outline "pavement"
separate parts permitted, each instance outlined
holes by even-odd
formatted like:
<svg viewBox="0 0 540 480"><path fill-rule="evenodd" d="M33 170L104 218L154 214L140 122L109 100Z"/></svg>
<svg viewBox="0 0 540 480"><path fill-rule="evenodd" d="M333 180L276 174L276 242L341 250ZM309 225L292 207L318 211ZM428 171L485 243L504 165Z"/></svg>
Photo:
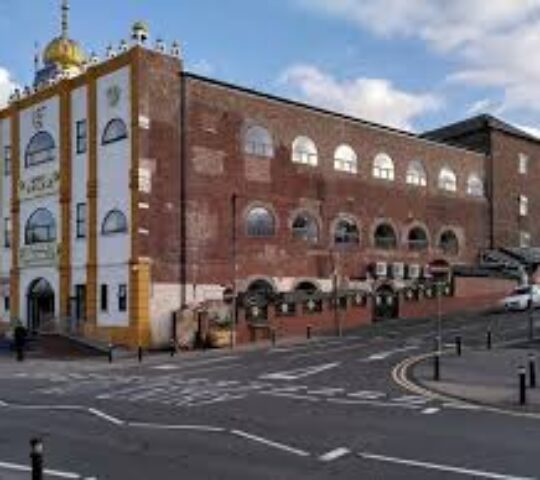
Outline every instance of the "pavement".
<svg viewBox="0 0 540 480"><path fill-rule="evenodd" d="M289 342L223 351L198 352L178 355L156 354L145 357L142 365L134 358L121 358L109 364L105 357L69 361L32 358L20 364L6 356L0 358L0 480L27 478L29 439L36 436L43 438L46 478L158 479L229 480L365 479L369 480L478 479L519 480L540 479L540 458L536 450L540 439L540 420L467 407L463 404L418 394L395 382L392 373L403 361L431 352L437 320L394 321L372 325L341 337L316 338L309 342ZM515 340L526 335L526 319L518 314L495 317L462 317L443 320L443 328L446 342L459 333L471 350L482 343L487 326L493 326L499 341Z"/></svg>

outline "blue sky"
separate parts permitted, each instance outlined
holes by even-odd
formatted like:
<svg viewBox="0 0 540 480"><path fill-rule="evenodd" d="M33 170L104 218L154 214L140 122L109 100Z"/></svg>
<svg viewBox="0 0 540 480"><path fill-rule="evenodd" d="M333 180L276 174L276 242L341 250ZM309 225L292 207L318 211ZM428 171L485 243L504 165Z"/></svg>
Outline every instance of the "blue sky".
<svg viewBox="0 0 540 480"><path fill-rule="evenodd" d="M540 60L530 53L540 50L540 0L490 0L488 9L484 0L123 0L71 0L71 36L81 42L88 51L94 50L102 55L107 45L128 37L130 25L140 18L149 23L154 41L159 35L169 42L177 38L183 45L187 69L227 81L312 103L401 128L424 130L486 110L517 124L530 127L540 126ZM59 30L59 0L0 0L0 98L11 83L28 84L32 79L34 43L39 42L41 49Z"/></svg>

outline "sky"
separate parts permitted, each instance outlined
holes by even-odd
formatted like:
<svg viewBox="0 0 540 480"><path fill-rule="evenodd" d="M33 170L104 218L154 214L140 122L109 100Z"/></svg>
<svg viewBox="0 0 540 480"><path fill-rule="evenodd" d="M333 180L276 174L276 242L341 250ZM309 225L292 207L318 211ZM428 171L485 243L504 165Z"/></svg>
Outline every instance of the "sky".
<svg viewBox="0 0 540 480"><path fill-rule="evenodd" d="M181 42L186 70L330 109L398 128L420 132L481 113L489 113L540 135L540 0L156 0L71 0L70 36L81 42L87 52L96 51L102 58L108 44L118 45L122 38L128 39L133 21L143 20L150 25L152 45L159 36L170 44L174 39ZM32 84L35 45L40 51L60 30L60 0L0 0L0 104L5 103L13 86Z"/></svg>

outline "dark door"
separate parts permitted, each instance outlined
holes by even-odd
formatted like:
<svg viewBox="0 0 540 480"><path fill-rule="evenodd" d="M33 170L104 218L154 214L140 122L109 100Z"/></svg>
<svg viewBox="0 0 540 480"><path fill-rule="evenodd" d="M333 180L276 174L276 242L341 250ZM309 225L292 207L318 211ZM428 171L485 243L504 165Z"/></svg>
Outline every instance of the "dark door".
<svg viewBox="0 0 540 480"><path fill-rule="evenodd" d="M55 303L54 292L48 282L43 279L38 279L30 285L27 296L28 316L28 327L31 333L36 334L44 328L48 328L54 320L55 310Z"/></svg>
<svg viewBox="0 0 540 480"><path fill-rule="evenodd" d="M397 318L399 314L399 296L389 287L380 287L375 294L374 309L374 317L375 321L384 321L384 320Z"/></svg>

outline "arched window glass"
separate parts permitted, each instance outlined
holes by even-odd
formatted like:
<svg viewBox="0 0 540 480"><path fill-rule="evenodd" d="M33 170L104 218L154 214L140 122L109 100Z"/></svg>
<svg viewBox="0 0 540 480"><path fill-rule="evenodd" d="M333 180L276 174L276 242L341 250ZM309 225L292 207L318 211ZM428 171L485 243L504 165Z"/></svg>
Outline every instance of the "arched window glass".
<svg viewBox="0 0 540 480"><path fill-rule="evenodd" d="M310 243L317 243L319 239L319 228L317 222L313 216L308 213L303 212L296 216L292 225L293 237L299 239L303 240Z"/></svg>
<svg viewBox="0 0 540 480"><path fill-rule="evenodd" d="M102 228L102 235L108 235L124 233L128 233L128 226L126 217L122 211L116 210L112 210L108 212L103 221Z"/></svg>
<svg viewBox="0 0 540 480"><path fill-rule="evenodd" d="M271 158L274 156L274 147L272 137L268 130L259 126L251 126L246 132L244 140L244 152L249 155Z"/></svg>
<svg viewBox="0 0 540 480"><path fill-rule="evenodd" d="M457 177L453 170L447 167L445 167L440 171L438 184L440 189L445 191L452 192L457 192Z"/></svg>
<svg viewBox="0 0 540 480"><path fill-rule="evenodd" d="M26 224L25 231L25 241L26 245L29 245L43 243L48 243L56 241L56 223L52 214L46 209L41 208L37 210L31 215Z"/></svg>
<svg viewBox="0 0 540 480"><path fill-rule="evenodd" d="M455 233L451 230L445 230L441 235L439 243L439 247L444 254L449 255L457 255L459 252L459 242L457 237Z"/></svg>
<svg viewBox="0 0 540 480"><path fill-rule="evenodd" d="M128 132L127 127L124 121L118 118L110 120L106 126L103 132L102 140L102 144L104 145L116 142L128 138Z"/></svg>
<svg viewBox="0 0 540 480"><path fill-rule="evenodd" d="M271 211L263 207L253 207L248 213L246 219L246 227L247 235L251 237L271 237L275 235L275 218Z"/></svg>
<svg viewBox="0 0 540 480"><path fill-rule="evenodd" d="M27 146L25 157L25 162L26 168L44 163L54 161L56 157L56 146L53 137L48 132L42 131L34 135Z"/></svg>
<svg viewBox="0 0 540 480"><path fill-rule="evenodd" d="M359 242L360 236L358 227L355 222L349 219L343 218L337 222L335 227L334 236L334 243L344 245L357 245Z"/></svg>
<svg viewBox="0 0 540 480"><path fill-rule="evenodd" d="M375 231L374 238L375 242L375 247L379 249L389 250L397 248L397 238L396 233L393 227L390 224L384 223L379 225Z"/></svg>
<svg viewBox="0 0 540 480"><path fill-rule="evenodd" d="M303 136L297 137L293 143L292 150L292 161L295 163L304 164L314 166L318 166L318 152L315 144L310 138Z"/></svg>
<svg viewBox="0 0 540 480"><path fill-rule="evenodd" d="M427 250L429 244L428 239L427 233L423 228L419 227L415 227L409 231L408 240L408 244L409 250L414 251L423 251Z"/></svg>
<svg viewBox="0 0 540 480"><path fill-rule="evenodd" d="M334 170L341 171L351 173L357 173L358 168L357 161L357 156L354 150L348 145L340 145L336 150L334 156Z"/></svg>
<svg viewBox="0 0 540 480"><path fill-rule="evenodd" d="M427 176L424 168L421 162L417 161L414 161L409 164L407 171L406 178L406 184L413 185L423 187L427 186Z"/></svg>
<svg viewBox="0 0 540 480"><path fill-rule="evenodd" d="M481 179L477 174L473 173L468 177L467 186L467 193L472 196L480 197L484 195L484 187L483 183Z"/></svg>
<svg viewBox="0 0 540 480"><path fill-rule="evenodd" d="M373 177L390 181L393 181L395 178L395 170L393 161L388 155L383 153L376 156L373 163Z"/></svg>

